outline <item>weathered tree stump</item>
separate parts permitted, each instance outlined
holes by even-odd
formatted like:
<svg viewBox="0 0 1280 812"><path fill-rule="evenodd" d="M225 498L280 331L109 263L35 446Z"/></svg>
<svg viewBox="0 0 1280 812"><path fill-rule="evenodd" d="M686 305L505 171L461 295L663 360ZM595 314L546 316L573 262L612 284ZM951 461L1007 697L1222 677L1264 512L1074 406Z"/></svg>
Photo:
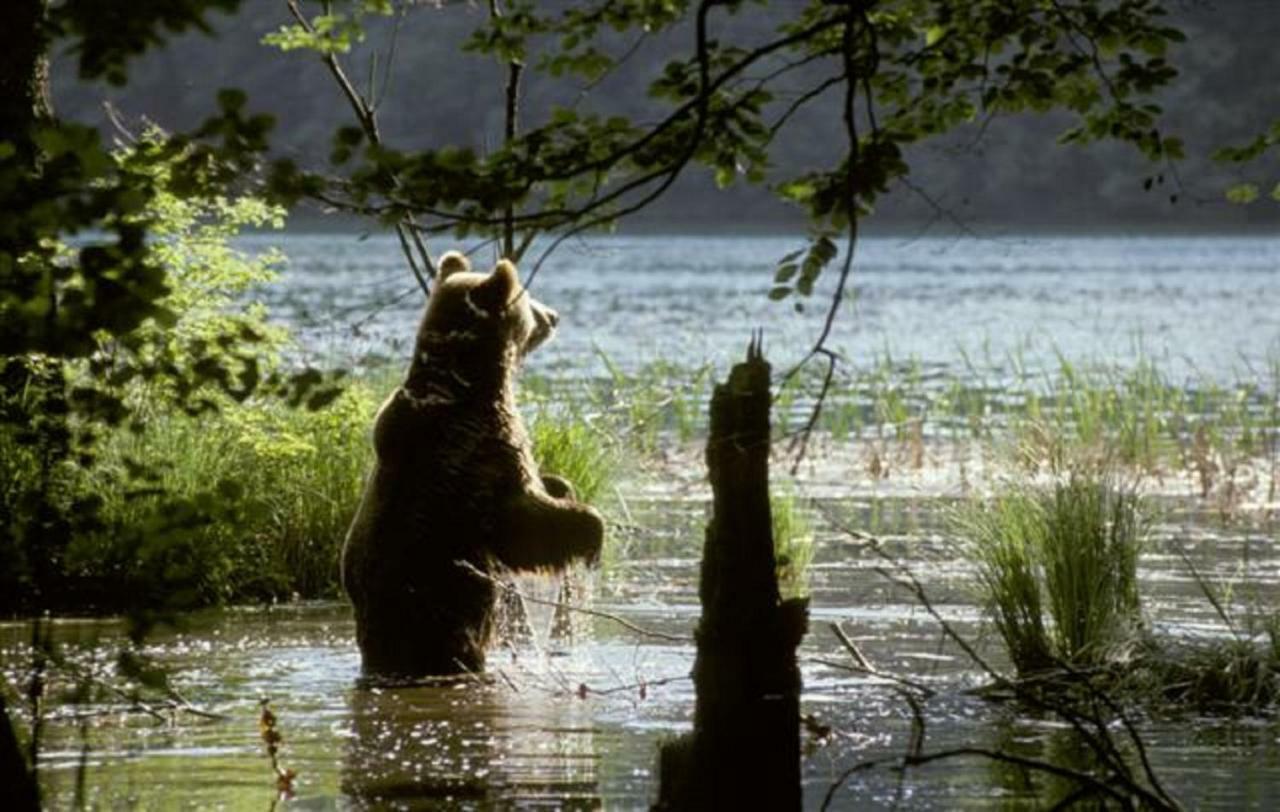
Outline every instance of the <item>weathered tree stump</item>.
<svg viewBox="0 0 1280 812"><path fill-rule="evenodd" d="M798 809L801 805L799 734L799 700L801 681L795 653L807 627L807 599L781 600L777 581L768 482L770 439L770 368L754 339L745 362L734 366L726 383L715 386L706 456L713 493L713 517L707 528L701 570L700 592L703 614L696 633L697 655L693 673L697 695L693 733L661 748L658 809Z"/></svg>

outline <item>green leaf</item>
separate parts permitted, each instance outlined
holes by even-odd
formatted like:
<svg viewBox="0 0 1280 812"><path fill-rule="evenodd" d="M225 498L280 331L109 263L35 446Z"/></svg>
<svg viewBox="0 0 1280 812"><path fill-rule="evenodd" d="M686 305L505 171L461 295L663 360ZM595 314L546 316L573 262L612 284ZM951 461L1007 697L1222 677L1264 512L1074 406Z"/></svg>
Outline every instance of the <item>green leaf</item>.
<svg viewBox="0 0 1280 812"><path fill-rule="evenodd" d="M216 490L219 496L223 499L230 502L239 500L245 492L242 484L236 481L228 478L222 478L216 484Z"/></svg>
<svg viewBox="0 0 1280 812"><path fill-rule="evenodd" d="M721 165L716 168L714 175L716 186L722 189L732 185L736 177L736 171L734 166Z"/></svg>
<svg viewBox="0 0 1280 812"><path fill-rule="evenodd" d="M1242 183L1228 189L1226 193L1227 200L1236 204L1248 204L1254 202L1259 196L1259 190L1256 184L1250 183Z"/></svg>
<svg viewBox="0 0 1280 812"><path fill-rule="evenodd" d="M776 285L768 293L768 299L776 301L784 299L791 295L793 289L787 285Z"/></svg>
<svg viewBox="0 0 1280 812"><path fill-rule="evenodd" d="M223 88L217 92L217 101L220 108L226 113L232 113L243 109L247 101L247 97L244 91L237 88Z"/></svg>
<svg viewBox="0 0 1280 812"><path fill-rule="evenodd" d="M780 195L784 198L799 203L803 203L813 198L816 192L816 188L813 182L806 180L794 180L781 184L778 190Z"/></svg>
<svg viewBox="0 0 1280 812"><path fill-rule="evenodd" d="M342 389L338 387L327 387L314 392L307 400L305 406L308 411L317 411L326 407L335 401L342 393Z"/></svg>

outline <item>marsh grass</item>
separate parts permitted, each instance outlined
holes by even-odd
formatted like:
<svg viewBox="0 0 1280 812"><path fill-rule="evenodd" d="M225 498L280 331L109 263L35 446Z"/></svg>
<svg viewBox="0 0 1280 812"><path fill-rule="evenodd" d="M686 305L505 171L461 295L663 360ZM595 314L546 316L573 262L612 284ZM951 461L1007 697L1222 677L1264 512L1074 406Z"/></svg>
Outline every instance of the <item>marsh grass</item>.
<svg viewBox="0 0 1280 812"><path fill-rule="evenodd" d="M1249 461L1275 457L1280 418L1280 358L1259 372L1249 368L1233 383L1193 377L1174 379L1155 358L1140 357L1127 367L1075 361L1060 353L1048 368L1034 369L1016 352L1002 362L980 361L963 354L961 367L931 367L914 358L897 358L886 348L866 362L844 368L828 394L817 429L836 443L873 441L878 455L899 462L895 469L923 467L927 443L938 441L1014 444L1020 448L1018 459L1027 470L1061 472L1078 449L1103 449L1112 462L1129 471L1154 475L1189 474L1200 486L1201 492L1239 499L1238 483ZM706 404L713 370L710 364L687 365L674 361L654 361L630 371L598 352L604 375L575 388L535 375L526 376L526 386L556 403L599 413L629 450L644 457L672 445L697 443L706 437ZM775 392L773 414L776 431L782 436L807 419L814 395L821 389L821 376L814 371L783 379Z"/></svg>
<svg viewBox="0 0 1280 812"><path fill-rule="evenodd" d="M546 409L538 409L530 421L529 429L539 470L544 474L553 474L569 480L579 501L597 506L609 496L615 482L620 460L614 441L604 430L581 416L561 413Z"/></svg>
<svg viewBox="0 0 1280 812"><path fill-rule="evenodd" d="M1105 664L1137 638L1143 625L1137 583L1137 561L1144 534L1139 501L1133 489L1104 474L1076 472L1054 486L1038 489L1014 487L986 503L972 505L958 513L957 527L978 566L978 589L1017 672L1024 675L1046 670L1058 663L1081 667Z"/></svg>
<svg viewBox="0 0 1280 812"><path fill-rule="evenodd" d="M1232 584L1217 585L1204 577L1187 556L1183 554L1183 563L1229 635L1228 639L1209 640L1171 639L1147 641L1136 667L1125 677L1129 686L1155 695L1168 702L1193 707L1205 712L1250 715L1273 710L1280 701L1280 613L1261 605L1255 595L1241 618L1232 612Z"/></svg>
<svg viewBox="0 0 1280 812"><path fill-rule="evenodd" d="M1137 562L1145 533L1144 508L1131 487L1119 483L1105 468L1084 466L1048 488L1011 487L987 502L970 504L955 515L956 527L976 562L978 591L1016 672L1039 690L1074 690L1083 678L1096 690L1154 705L1211 713L1248 714L1269 713L1280 704L1280 613L1256 606L1242 621L1231 615L1232 595L1201 576L1189 559L1183 562L1230 637L1214 639L1157 636L1144 626L1137 577Z"/></svg>
<svg viewBox="0 0 1280 812"><path fill-rule="evenodd" d="M1162 641L1155 645L1138 660L1125 679L1126 687L1177 706L1194 708L1202 712L1251 715L1272 711L1280 702L1280 659L1275 648L1275 638L1269 636L1260 640L1240 639L1206 642L1182 642Z"/></svg>
<svg viewBox="0 0 1280 812"><path fill-rule="evenodd" d="M193 417L171 411L152 415L144 436L120 430L104 438L102 466L108 471L142 463L158 472L150 485L167 499L157 500L145 489L124 493L89 480L83 487L103 500L109 527L136 528L161 521L172 497L213 507L210 519L185 528L182 541L194 573L198 604L250 598L319 597L337 595L337 559L343 537L355 511L372 457L368 431L379 399L370 387L355 381L331 405L313 412L271 400L224 406L219 412ZM86 572L118 571L127 566L121 555L145 558L146 550L121 549L113 538L87 538L78 546L76 565Z"/></svg>
<svg viewBox="0 0 1280 812"><path fill-rule="evenodd" d="M783 599L803 597L809 594L809 570L814 554L814 528L804 506L793 490L781 489L771 494L770 500L776 569L780 592Z"/></svg>

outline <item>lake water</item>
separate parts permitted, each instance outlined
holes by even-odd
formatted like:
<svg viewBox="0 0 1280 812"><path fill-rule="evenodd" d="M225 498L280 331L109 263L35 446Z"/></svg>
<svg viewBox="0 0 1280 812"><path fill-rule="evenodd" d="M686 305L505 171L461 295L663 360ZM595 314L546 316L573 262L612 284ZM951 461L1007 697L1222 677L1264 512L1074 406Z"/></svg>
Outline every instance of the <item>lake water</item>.
<svg viewBox="0 0 1280 812"><path fill-rule="evenodd" d="M358 660L349 610L323 604L202 613L181 631L155 634L148 648L171 669L182 696L227 718L210 722L179 714L177 725L158 724L145 715L111 714L88 727L87 785L90 809L268 809L274 797L273 780L257 734L258 697L271 697L285 740L282 763L300 773L292 809L643 808L656 797L658 745L689 728L694 698L690 684L693 644L641 637L605 619L593 620L568 650L528 646L491 655L495 683L374 691L357 689ZM839 622L879 668L931 685L939 693L922 705L927 721L926 751L962 746L998 747L1033 758L1064 759L1072 752L1071 734L1060 725L966 693L984 680L913 600L874 571L877 560L823 522L813 567L811 632L800 649L804 682L802 712L836 731L826 742L806 736L803 764L806 808L817 809L835 776L857 761L901 754L911 733L910 710L889 685L830 666L848 661L827 624ZM1179 558L1185 552L1208 578L1231 580L1247 562L1253 599L1272 607L1280 597L1280 560L1273 535L1256 531L1211 529L1212 521L1184 504L1165 502L1141 571L1149 621L1163 633L1206 638L1226 635ZM1192 809L1261 809L1280 793L1280 732L1273 721L1212 719L1175 715L1139 718L1154 767L1172 792ZM632 499L629 510L640 531L621 562L594 577L594 605L650 630L686 636L697 622L696 571L705 506L698 494ZM914 570L945 617L999 662L993 634L983 633L967 582L972 567L942 530L947 501L887 498L819 501L817 508L840 522L876 530ZM836 794L833 809L1031 809L1064 791L1050 780L972 760L952 760L898 774L884 768L861 773ZM80 726L55 712L47 732L44 777L54 809L71 807L82 753ZM65 620L58 629L77 663L109 673L114 626ZM26 629L0 624L0 651L15 683Z"/></svg>
<svg viewBox="0 0 1280 812"><path fill-rule="evenodd" d="M1058 353L1076 362L1126 363L1140 356L1158 360L1167 373L1180 377L1235 377L1266 369L1268 360L1280 356L1280 238L1162 236L1135 238L1008 237L995 239L865 238L857 246L852 300L840 315L830 344L856 365L887 349L898 359L916 358L927 370L957 369L967 363L1006 368L1012 358L1033 369L1055 365ZM800 237L635 236L594 238L567 244L548 260L532 283L535 295L562 314L558 338L531 358L532 371L600 375L599 350L625 370L660 358L693 365L739 357L752 329L762 328L776 368L801 355L816 338L835 271L834 263L802 315L788 302L767 299L777 259L805 245ZM300 330L302 345L318 356L347 361L369 353L404 358L423 305L397 244L391 238L336 235L260 235L243 241L250 250L277 244L290 258L283 285L270 291L274 313ZM488 250L476 254L477 268L492 267Z"/></svg>
<svg viewBox="0 0 1280 812"><path fill-rule="evenodd" d="M84 727L55 703L43 773L52 808L71 807L82 763L91 809L271 809L276 792L257 729L258 698L271 697L285 740L282 763L300 773L292 809L643 808L656 797L657 746L690 727L692 643L639 636L603 618L584 622L579 640L567 647L545 641L492 654L493 683L376 691L357 689L358 660L350 611L337 603L201 613L179 630L156 633L148 643L187 700L225 716L212 722L181 715L173 726L136 714L109 714ZM861 244L854 305L839 320L834 342L856 363L887 347L928 367L963 374L968 364L1052 366L1063 356L1121 364L1154 356L1173 374L1232 379L1264 370L1280 348L1280 239L1162 238L1135 239L866 240ZM1074 744L1063 726L971 695L983 678L909 596L876 573L877 559L839 531L843 525L876 532L921 580L941 612L989 656L1000 656L970 589L972 563L945 529L952 493L873 480L835 464L801 487L816 527L811 630L800 651L805 684L801 711L834 731L826 741L804 734L805 806L817 809L835 777L855 762L903 753L911 734L911 711L888 685L839 668L848 658L827 625L838 621L880 668L928 684L938 691L924 706L928 752L964 745L996 747L1035 758L1069 759ZM800 242L784 238L618 237L570 245L542 270L533 290L562 314L561 336L530 360L534 371L567 378L601 375L598 350L626 369L663 357L690 366L739 358L752 328L763 327L777 369L812 339L821 315L766 300L773 263ZM296 326L308 354L333 360L404 356L422 305L394 244L387 240L320 235L248 238L251 249L279 242L291 259L284 286L272 293L274 311ZM621 484L623 526L612 531L613 563L590 578L594 606L652 630L687 638L697 621L696 570L710 497L694 453L655 476L638 476ZM1194 640L1228 635L1183 562L1184 553L1214 583L1236 584L1233 608L1275 607L1280 599L1280 556L1273 522L1223 522L1208 504L1168 496L1157 500L1153 539L1139 566L1149 623L1162 633ZM1280 729L1273 720L1139 715L1156 773L1189 808L1264 808L1280 795ZM949 760L901 773L883 769L861 772L834 795L833 809L1016 809L1050 805L1065 792L1048 779L978 761ZM65 620L57 626L71 658L109 677L119 630L113 623ZM19 685L26 627L0 623L0 662L10 686ZM549 595L550 585L530 580L525 587Z"/></svg>

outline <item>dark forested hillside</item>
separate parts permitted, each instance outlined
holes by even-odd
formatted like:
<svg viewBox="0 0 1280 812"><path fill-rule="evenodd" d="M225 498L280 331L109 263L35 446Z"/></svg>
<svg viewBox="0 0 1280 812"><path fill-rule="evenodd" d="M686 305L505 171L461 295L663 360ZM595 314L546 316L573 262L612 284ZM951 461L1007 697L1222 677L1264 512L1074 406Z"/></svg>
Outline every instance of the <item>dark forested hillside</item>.
<svg viewBox="0 0 1280 812"><path fill-rule="evenodd" d="M1023 117L964 127L941 146L935 142L912 157L912 188L897 188L871 222L911 228L932 219L979 228L1273 227L1280 224L1280 202L1265 198L1248 207L1226 203L1223 190L1244 177L1208 158L1214 148L1248 139L1280 114L1280 0L1175 0L1171 5L1176 23L1189 35L1186 42L1168 56L1182 74L1164 100L1168 131L1186 141L1188 158L1148 191L1142 182L1153 172L1134 151L1116 143L1090 147L1056 147L1053 139L1064 127L1062 119ZM55 103L62 116L106 123L101 103L109 98L130 122L144 116L170 129L192 125L208 114L217 88L237 85L248 92L251 105L277 116L276 150L318 163L328 154L333 127L348 122L349 111L328 75L310 53L282 54L260 44L261 37L287 21L285 0L249 0L238 17L218 19L218 37L188 36L138 62L125 89L78 82L69 59L55 65ZM468 142L481 150L501 137L503 67L459 50L460 43L485 12L481 5L461 3L438 8L428 3L408 15L398 38L390 84L380 114L388 143L406 148ZM667 60L689 45L679 32L640 43L619 72L588 90L538 74L525 84L524 114L532 120L558 103L642 117L654 106L644 88ZM712 225L732 211L732 224L764 227L791 221L791 213L758 189L731 188L732 206L705 174L696 174L645 216L650 224ZM788 171L826 164L839 147L838 93L802 110L800 123L775 150L775 164ZM749 42L761 39L774 23L758 11L718 23L717 37ZM390 26L384 23L348 61L353 73L367 80L373 50L385 56ZM1249 167L1250 176L1270 189L1280 177L1275 164ZM626 52L634 41L620 38L611 44L616 52Z"/></svg>

